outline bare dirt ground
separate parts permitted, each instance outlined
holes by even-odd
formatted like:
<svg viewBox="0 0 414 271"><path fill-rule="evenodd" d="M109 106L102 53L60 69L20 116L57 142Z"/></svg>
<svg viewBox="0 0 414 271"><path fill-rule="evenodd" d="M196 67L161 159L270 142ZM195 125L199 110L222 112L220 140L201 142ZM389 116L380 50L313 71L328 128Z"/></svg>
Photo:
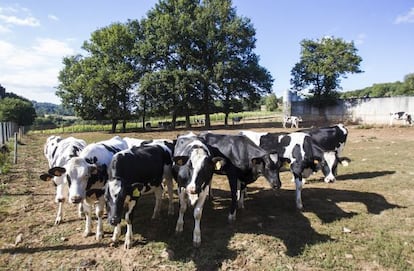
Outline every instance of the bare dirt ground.
<svg viewBox="0 0 414 271"><path fill-rule="evenodd" d="M123 234L120 243L113 245L110 240L112 228L104 221L105 236L101 242L95 241L94 236L82 237L85 222L77 217L76 206L64 204L64 221L58 226L53 225L57 207L54 201L55 188L52 184L40 181L39 175L47 169L47 162L43 155L43 145L48 135L27 135L20 141L18 162L7 175L0 175L0 270L237 270L414 270L414 127L373 127L366 129L349 125L349 135L344 155L352 159L350 167L340 167L337 183L325 184L320 173L310 177L302 192L304 212L296 212L294 201L294 185L288 172L282 172L282 189L277 192L271 190L263 177L249 187L244 210L239 210L236 223L227 223L228 208L230 204L228 184L224 177L214 175L213 180L214 199L205 205L202 221L202 246L197 249L192 247L193 218L191 208L187 211L183 234L177 236L174 231L178 212L178 199L175 198L175 214L172 218L167 216L167 199L163 201L162 217L154 222L150 219L154 203L153 196L142 197L135 213L133 246L129 251L123 248ZM232 126L233 130L219 129L213 132L237 133L239 129L276 132L283 131L270 124L245 124ZM174 138L185 130L120 134L145 139L158 138ZM114 136L106 133L69 134L84 139L89 143Z"/></svg>

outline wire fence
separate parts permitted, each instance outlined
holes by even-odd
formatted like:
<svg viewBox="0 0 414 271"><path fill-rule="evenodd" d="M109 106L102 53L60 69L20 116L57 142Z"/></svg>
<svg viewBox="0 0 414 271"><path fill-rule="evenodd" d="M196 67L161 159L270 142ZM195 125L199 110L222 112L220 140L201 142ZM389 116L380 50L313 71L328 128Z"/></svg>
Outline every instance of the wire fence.
<svg viewBox="0 0 414 271"><path fill-rule="evenodd" d="M2 145L6 144L9 140L14 138L14 133L18 132L19 131L19 127L16 123L10 122L0 122L0 145Z"/></svg>

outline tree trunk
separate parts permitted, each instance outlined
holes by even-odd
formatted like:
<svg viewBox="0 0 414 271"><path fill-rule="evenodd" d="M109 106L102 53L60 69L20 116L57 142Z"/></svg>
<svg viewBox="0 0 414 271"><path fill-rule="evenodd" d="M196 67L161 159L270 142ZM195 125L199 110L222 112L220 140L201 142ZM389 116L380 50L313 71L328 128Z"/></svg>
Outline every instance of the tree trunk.
<svg viewBox="0 0 414 271"><path fill-rule="evenodd" d="M118 121L119 120L113 119L112 118L112 122L111 133L115 133L116 132L116 128Z"/></svg>
<svg viewBox="0 0 414 271"><path fill-rule="evenodd" d="M126 127L127 121L124 119L122 123L122 132L125 133L126 133Z"/></svg>

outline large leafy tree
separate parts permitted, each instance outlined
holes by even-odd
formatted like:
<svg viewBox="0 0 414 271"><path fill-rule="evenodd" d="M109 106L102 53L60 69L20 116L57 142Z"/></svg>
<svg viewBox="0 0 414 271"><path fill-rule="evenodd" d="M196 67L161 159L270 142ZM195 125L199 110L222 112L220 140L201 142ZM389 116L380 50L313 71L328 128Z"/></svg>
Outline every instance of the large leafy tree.
<svg viewBox="0 0 414 271"><path fill-rule="evenodd" d="M291 71L292 78L291 83L294 89L298 91L308 90L313 95L312 99L317 107L322 107L328 103L331 99L337 97L337 91L340 87L341 79L346 78L348 74L357 73L362 72L359 67L362 60L357 54L357 50L353 42L347 42L340 38L326 37L319 40L303 40L301 43L301 52L300 61L295 65Z"/></svg>
<svg viewBox="0 0 414 271"><path fill-rule="evenodd" d="M195 33L197 21L196 15L199 13L199 1L189 0L165 0L159 2L148 14L148 18L143 23L145 39L140 46L140 52L146 67L150 67L148 73L144 76L140 82L139 92L143 98L142 101L145 107L150 106L154 114L172 114L173 124L178 115L185 115L187 122L187 126L189 126L189 116L198 97L197 93L200 74L194 65L195 61L194 49L195 43Z"/></svg>
<svg viewBox="0 0 414 271"><path fill-rule="evenodd" d="M205 113L206 126L210 126L209 115L215 107L214 103L221 100L222 110L227 114L234 109L235 100L246 98L251 101L257 101L261 94L270 92L272 81L270 74L258 63L259 57L252 52L255 47L255 30L248 19L237 16L230 0L161 0L149 14L145 22L145 28L146 38L141 51L151 64L151 75L146 75L140 85L140 92L149 99L159 98L169 102L162 108L172 113L173 121L177 115L185 115L188 121L190 113Z"/></svg>
<svg viewBox="0 0 414 271"><path fill-rule="evenodd" d="M0 122L14 122L21 126L31 125L36 117L36 113L32 103L26 99L13 97L6 97L0 100Z"/></svg>
<svg viewBox="0 0 414 271"><path fill-rule="evenodd" d="M122 120L125 128L126 120L130 117L132 108L131 102L133 93L132 91L137 78L136 66L132 55L132 51L134 47L135 37L126 24L116 23L93 32L89 41L85 41L82 48L87 52L87 56L73 56L65 58L63 62L64 68L59 75L59 79L60 83L58 87L57 95L62 98L62 103L72 106L75 110L82 118L93 119L110 119L112 122L112 132L115 132L118 121Z"/></svg>

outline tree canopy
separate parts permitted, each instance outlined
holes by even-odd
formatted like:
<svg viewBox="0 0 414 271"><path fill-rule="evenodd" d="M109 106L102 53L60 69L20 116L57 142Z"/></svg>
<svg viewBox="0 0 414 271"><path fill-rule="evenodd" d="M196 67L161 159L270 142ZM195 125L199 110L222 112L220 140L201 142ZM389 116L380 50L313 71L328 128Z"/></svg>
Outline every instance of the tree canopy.
<svg viewBox="0 0 414 271"><path fill-rule="evenodd" d="M361 73L359 66L362 60L357 54L357 50L353 42L345 42L343 39L330 37L326 37L319 40L302 40L301 45L301 52L300 61L296 63L291 71L292 78L291 83L294 89L298 91L306 90L310 93L315 105L321 107L334 98L338 96L337 90L341 88L340 84L342 78L346 78L348 74L357 73Z"/></svg>
<svg viewBox="0 0 414 271"><path fill-rule="evenodd" d="M194 113L205 114L206 126L210 125L209 114L217 110L227 113L237 110L236 101L245 100L252 103L257 102L263 94L270 93L273 81L269 72L259 64L259 57L254 53L255 45L255 31L249 19L237 15L231 0L160 0L143 20L131 20L124 24L118 23L95 31L83 47L87 54L67 57L63 60L64 67L60 74L57 95L61 97L63 104L71 105L81 118L104 118L113 119L113 128L119 119L125 120L135 111L141 115L144 121L147 114L170 114L174 123L177 116L185 116L189 126L189 116Z"/></svg>

